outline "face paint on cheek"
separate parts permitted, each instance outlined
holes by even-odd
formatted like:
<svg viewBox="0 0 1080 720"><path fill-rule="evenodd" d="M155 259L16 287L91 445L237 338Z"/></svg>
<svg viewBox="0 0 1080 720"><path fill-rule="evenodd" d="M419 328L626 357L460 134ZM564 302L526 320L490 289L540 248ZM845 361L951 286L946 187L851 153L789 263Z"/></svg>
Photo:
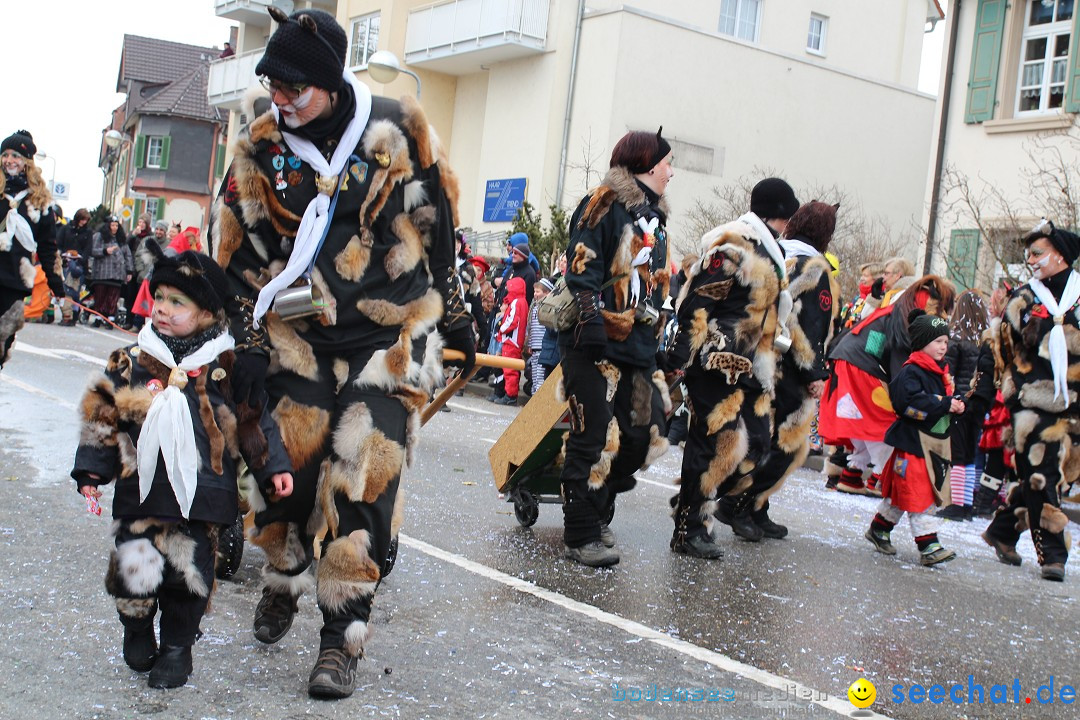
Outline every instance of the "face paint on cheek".
<svg viewBox="0 0 1080 720"><path fill-rule="evenodd" d="M1050 255L1045 255L1042 259L1031 265L1033 276L1038 279L1041 279L1044 275L1051 259Z"/></svg>
<svg viewBox="0 0 1080 720"><path fill-rule="evenodd" d="M311 104L314 93L314 88L309 86L309 87L292 101L291 106L297 111L301 111L307 108Z"/></svg>

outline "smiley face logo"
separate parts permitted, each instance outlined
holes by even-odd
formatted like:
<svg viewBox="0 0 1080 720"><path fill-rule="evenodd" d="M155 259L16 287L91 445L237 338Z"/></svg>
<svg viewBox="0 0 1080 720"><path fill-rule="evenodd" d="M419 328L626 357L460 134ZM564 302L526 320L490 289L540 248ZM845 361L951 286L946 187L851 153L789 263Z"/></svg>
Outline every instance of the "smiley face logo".
<svg viewBox="0 0 1080 720"><path fill-rule="evenodd" d="M863 709L868 707L873 704L876 698L876 689L874 685L863 677L851 684L848 690L848 697L851 703L857 708Z"/></svg>

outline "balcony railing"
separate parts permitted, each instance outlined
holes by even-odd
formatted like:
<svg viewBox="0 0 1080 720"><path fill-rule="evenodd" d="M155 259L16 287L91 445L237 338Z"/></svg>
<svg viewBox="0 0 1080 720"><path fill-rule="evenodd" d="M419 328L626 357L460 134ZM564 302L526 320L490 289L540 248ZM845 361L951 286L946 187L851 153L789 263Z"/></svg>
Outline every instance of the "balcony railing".
<svg viewBox="0 0 1080 720"><path fill-rule="evenodd" d="M410 11L406 30L405 62L450 74L467 74L480 71L482 66L544 52L550 4L547 0L444 0Z"/></svg>
<svg viewBox="0 0 1080 720"><path fill-rule="evenodd" d="M264 54L265 48L255 50L211 62L208 83L208 99L211 105L233 110L240 110L243 94L258 81L254 69Z"/></svg>

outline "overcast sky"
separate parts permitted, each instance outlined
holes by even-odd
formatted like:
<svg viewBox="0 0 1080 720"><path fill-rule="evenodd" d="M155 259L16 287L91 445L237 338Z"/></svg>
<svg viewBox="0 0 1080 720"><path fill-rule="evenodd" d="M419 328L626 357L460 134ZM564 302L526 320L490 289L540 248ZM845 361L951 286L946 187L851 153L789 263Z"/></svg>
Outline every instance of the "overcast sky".
<svg viewBox="0 0 1080 720"><path fill-rule="evenodd" d="M212 0L3 0L4 49L8 79L0 137L5 137L18 128L31 131L39 151L55 159L55 179L70 184L69 200L60 202L68 217L79 207L93 208L100 203L103 176L97 165L102 130L109 124L111 111L124 101L115 90L124 33L220 48L229 37L230 22L216 17ZM920 90L937 93L944 22L927 39ZM53 160L38 159L47 182L53 175Z"/></svg>

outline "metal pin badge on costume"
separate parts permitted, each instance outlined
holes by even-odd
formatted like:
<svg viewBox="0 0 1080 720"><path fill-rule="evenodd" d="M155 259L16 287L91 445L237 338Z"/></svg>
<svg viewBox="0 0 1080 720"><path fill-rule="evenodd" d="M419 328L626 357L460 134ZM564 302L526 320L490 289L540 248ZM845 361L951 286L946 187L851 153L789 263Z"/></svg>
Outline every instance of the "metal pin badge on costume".
<svg viewBox="0 0 1080 720"><path fill-rule="evenodd" d="M219 367L212 371L211 376L212 379L219 382L225 378L227 373L224 369Z"/></svg>

